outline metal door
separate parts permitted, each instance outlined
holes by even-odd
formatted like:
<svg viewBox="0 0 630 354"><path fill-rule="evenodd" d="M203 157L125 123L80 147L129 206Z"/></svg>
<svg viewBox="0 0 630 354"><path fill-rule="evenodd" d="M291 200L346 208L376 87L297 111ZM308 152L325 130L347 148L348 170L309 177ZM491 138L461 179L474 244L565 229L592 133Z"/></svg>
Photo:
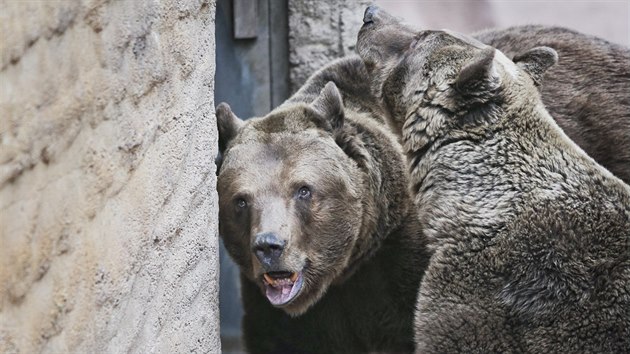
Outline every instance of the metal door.
<svg viewBox="0 0 630 354"><path fill-rule="evenodd" d="M236 115L243 119L255 116L263 116L286 99L288 95L288 21L287 0L218 0L216 6L216 54L215 103L228 102ZM240 339L241 335L241 318L243 313L241 305L238 269L229 257L221 242L220 255L220 315L222 348L224 353L237 353L242 351Z"/></svg>

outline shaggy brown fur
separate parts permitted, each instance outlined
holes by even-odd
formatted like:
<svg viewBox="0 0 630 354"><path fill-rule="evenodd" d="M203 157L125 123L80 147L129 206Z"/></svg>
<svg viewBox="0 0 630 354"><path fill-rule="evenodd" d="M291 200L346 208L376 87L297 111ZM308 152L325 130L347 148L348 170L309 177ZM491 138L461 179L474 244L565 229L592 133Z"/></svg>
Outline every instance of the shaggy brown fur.
<svg viewBox="0 0 630 354"><path fill-rule="evenodd" d="M448 31L416 31L405 45L405 34L410 31L384 12L373 7L367 9L365 23L359 34L358 50L373 75L373 84L387 110L390 125L401 138L411 171L411 184L425 234L432 242L433 254L419 293L415 326L418 353L484 352L627 352L630 346L630 187L598 164L564 134L546 110L536 86L558 58L554 49L539 46L521 54L514 63L499 51L472 38ZM396 33L394 44L386 39L392 33Z"/></svg>

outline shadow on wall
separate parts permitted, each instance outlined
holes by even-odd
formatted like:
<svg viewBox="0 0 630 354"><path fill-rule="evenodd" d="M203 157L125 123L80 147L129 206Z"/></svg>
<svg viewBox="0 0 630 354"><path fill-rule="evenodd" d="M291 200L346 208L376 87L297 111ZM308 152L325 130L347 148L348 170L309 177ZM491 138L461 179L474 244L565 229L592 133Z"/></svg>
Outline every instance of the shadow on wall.
<svg viewBox="0 0 630 354"><path fill-rule="evenodd" d="M465 33L469 33L493 27L503 28L516 25L537 24L563 26L606 39L626 46L630 45L630 1L609 0L599 1L492 1L485 0L471 1L426 1L420 0L414 1L378 0L374 3L392 14L402 18L417 27L436 29L442 29L446 28Z"/></svg>

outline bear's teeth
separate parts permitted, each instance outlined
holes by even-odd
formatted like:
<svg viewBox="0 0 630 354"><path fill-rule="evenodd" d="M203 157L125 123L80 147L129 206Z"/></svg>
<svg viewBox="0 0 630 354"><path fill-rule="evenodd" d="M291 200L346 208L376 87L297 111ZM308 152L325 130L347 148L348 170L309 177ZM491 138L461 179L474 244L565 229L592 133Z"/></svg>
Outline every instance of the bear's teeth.
<svg viewBox="0 0 630 354"><path fill-rule="evenodd" d="M276 279L272 277L267 273L264 273L263 276L264 282L269 285L275 288L281 287L289 285L293 285L296 281L298 277L298 273L292 273L292 275L288 278L282 278Z"/></svg>
<svg viewBox="0 0 630 354"><path fill-rule="evenodd" d="M275 287L275 282L277 282L266 273L264 273L263 276L267 283Z"/></svg>

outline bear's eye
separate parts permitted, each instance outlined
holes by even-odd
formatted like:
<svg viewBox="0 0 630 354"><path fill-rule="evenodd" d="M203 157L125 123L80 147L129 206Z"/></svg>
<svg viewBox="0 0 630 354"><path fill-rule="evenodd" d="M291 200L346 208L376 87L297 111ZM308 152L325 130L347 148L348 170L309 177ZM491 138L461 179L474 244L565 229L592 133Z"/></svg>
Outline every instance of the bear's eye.
<svg viewBox="0 0 630 354"><path fill-rule="evenodd" d="M306 186L302 186L298 191L297 195L299 199L309 199L311 196L311 190Z"/></svg>
<svg viewBox="0 0 630 354"><path fill-rule="evenodd" d="M247 202L242 198L237 198L235 204L236 202L236 207L239 209L245 209L247 206Z"/></svg>

